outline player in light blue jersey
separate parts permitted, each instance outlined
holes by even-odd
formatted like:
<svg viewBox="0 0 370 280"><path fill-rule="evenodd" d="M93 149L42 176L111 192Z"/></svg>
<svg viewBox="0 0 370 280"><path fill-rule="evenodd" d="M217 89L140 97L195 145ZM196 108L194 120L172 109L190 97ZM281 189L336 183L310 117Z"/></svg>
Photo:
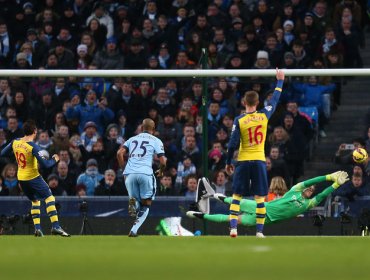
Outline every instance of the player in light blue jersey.
<svg viewBox="0 0 370 280"><path fill-rule="evenodd" d="M145 220L148 215L150 207L156 191L156 179L152 167L153 156L156 154L158 156L160 163L160 167L157 173L161 178L166 165L166 159L164 151L164 147L162 141L153 135L155 131L155 122L151 119L148 118L143 120L142 125L143 132L127 140L117 152L117 157L119 165L123 167L126 155L128 158L123 174L125 178L125 182L129 197L129 214L136 217L134 224L129 233L129 237L136 237L138 230Z"/></svg>

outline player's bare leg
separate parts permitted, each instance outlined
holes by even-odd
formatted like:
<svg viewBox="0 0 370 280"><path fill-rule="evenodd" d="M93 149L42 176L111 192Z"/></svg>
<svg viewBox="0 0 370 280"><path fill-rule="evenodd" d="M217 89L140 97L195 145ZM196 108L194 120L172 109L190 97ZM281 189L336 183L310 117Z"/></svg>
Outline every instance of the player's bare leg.
<svg viewBox="0 0 370 280"><path fill-rule="evenodd" d="M129 200L128 206L128 210L129 216L134 217L136 217L137 212L136 209L136 199L134 197L130 197Z"/></svg>
<svg viewBox="0 0 370 280"><path fill-rule="evenodd" d="M142 199L141 201L141 205L136 217L133 227L132 227L128 236L131 237L136 237L138 236L137 233L139 229L146 219L148 215L150 206L151 206L152 200L150 199Z"/></svg>

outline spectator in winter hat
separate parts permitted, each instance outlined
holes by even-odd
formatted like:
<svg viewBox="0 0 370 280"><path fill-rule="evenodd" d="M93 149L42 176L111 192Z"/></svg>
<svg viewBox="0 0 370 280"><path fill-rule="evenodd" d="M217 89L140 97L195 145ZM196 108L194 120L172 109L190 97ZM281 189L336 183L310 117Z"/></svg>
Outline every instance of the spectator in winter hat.
<svg viewBox="0 0 370 280"><path fill-rule="evenodd" d="M96 160L94 159L89 159L86 164L86 168L85 172L80 175L77 179L77 185L79 184L83 184L86 188L86 196L90 196L94 195L95 189L95 188L99 186L99 182L105 177L103 175L99 173L98 168L98 164Z"/></svg>
<svg viewBox="0 0 370 280"><path fill-rule="evenodd" d="M79 44L81 45L78 45L77 49L77 53L81 52L86 53L87 53L88 50L87 45L83 44Z"/></svg>
<svg viewBox="0 0 370 280"><path fill-rule="evenodd" d="M270 67L270 65L269 56L267 52L263 50L261 50L257 52L256 61L254 67L254 68L259 69L269 69Z"/></svg>
<svg viewBox="0 0 370 280"><path fill-rule="evenodd" d="M27 62L27 57L26 53L22 52L21 52L17 54L16 58L16 62L14 66L15 69L30 69L31 67L28 61Z"/></svg>
<svg viewBox="0 0 370 280"><path fill-rule="evenodd" d="M293 40L294 42L295 36L293 30L294 29L294 25L293 21L289 20L286 20L283 25L284 35L284 40L287 46L290 47L292 43Z"/></svg>
<svg viewBox="0 0 370 280"><path fill-rule="evenodd" d="M83 44L79 44L77 48L77 69L88 69L92 61L92 57L88 54L88 49L87 45Z"/></svg>
<svg viewBox="0 0 370 280"><path fill-rule="evenodd" d="M123 56L119 53L119 51L117 47L117 41L115 37L111 36L112 37L108 37L105 43L105 48L96 53L94 57L93 62L97 67L97 69L123 69L124 64L124 60Z"/></svg>
<svg viewBox="0 0 370 280"><path fill-rule="evenodd" d="M287 52L284 54L283 67L284 68L288 69L292 69L296 68L296 65L294 55L292 52Z"/></svg>

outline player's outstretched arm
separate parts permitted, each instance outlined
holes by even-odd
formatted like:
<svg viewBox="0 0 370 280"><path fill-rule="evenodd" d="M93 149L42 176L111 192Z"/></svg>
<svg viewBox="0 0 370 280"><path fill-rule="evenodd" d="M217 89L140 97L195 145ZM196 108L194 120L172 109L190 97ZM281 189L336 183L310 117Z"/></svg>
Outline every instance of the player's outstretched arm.
<svg viewBox="0 0 370 280"><path fill-rule="evenodd" d="M306 188L316 184L319 183L326 181L331 181L338 182L340 186L342 183L343 185L343 179L344 181L347 175L348 178L348 174L346 172L342 171L338 171L324 176L320 176L301 182L291 188L295 190L293 191L300 191ZM340 182L337 181L340 180Z"/></svg>
<svg viewBox="0 0 370 280"><path fill-rule="evenodd" d="M324 176L320 176L304 181L297 184L290 189L296 191L301 191L306 188L316 184L319 183L327 181L327 179L325 175Z"/></svg>
<svg viewBox="0 0 370 280"><path fill-rule="evenodd" d="M276 77L277 81L272 97L268 102L268 106L265 107L265 113L268 119L271 117L275 110L279 100L281 93L282 93L283 85L285 77L283 70L276 68Z"/></svg>
<svg viewBox="0 0 370 280"><path fill-rule="evenodd" d="M330 186L325 189L320 193L314 197L315 198L310 199L309 208L311 208L315 207L321 203L325 198L335 190L345 183L349 180L347 172L342 171L338 171L335 176L337 180ZM333 174L328 174L331 175Z"/></svg>
<svg viewBox="0 0 370 280"><path fill-rule="evenodd" d="M285 77L285 74L283 70L281 69L276 68L276 79L279 81L284 81Z"/></svg>

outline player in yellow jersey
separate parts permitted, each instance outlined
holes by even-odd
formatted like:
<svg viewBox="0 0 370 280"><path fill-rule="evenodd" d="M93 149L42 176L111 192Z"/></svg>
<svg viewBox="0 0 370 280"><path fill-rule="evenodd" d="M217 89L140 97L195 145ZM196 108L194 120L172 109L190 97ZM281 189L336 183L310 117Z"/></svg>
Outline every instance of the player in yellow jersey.
<svg viewBox="0 0 370 280"><path fill-rule="evenodd" d="M50 160L42 157L41 149L34 143L37 133L37 128L35 122L30 119L23 124L24 137L15 139L6 146L1 152L2 157L12 150L15 156L18 165L17 178L24 193L32 202L31 213L35 228L35 237L43 237L40 222L40 200L44 200L46 205L46 211L51 221L52 227L51 234L66 237L71 236L61 228L58 221L58 217L55 205L55 199L51 192L50 188L40 175L38 169L38 163L47 168L51 167L59 161L59 156L55 154Z"/></svg>
<svg viewBox="0 0 370 280"><path fill-rule="evenodd" d="M248 195L253 195L257 204L256 211L256 237L264 237L263 233L263 229L266 213L266 209L264 203L265 197L268 192L268 184L264 148L266 137L268 121L275 109L281 94L283 83L285 76L282 70L276 69L276 75L277 83L272 97L268 105L261 110L257 111L257 107L259 103L259 96L257 92L253 91L247 91L244 96L242 102L246 109L245 113L235 118L230 140L228 145L228 149L225 169L228 175L234 174L234 167L231 163L235 150L239 147L239 152L233 180L233 191L232 202L230 206L230 237L237 237L237 231L238 217L240 210L240 203L243 194Z"/></svg>

